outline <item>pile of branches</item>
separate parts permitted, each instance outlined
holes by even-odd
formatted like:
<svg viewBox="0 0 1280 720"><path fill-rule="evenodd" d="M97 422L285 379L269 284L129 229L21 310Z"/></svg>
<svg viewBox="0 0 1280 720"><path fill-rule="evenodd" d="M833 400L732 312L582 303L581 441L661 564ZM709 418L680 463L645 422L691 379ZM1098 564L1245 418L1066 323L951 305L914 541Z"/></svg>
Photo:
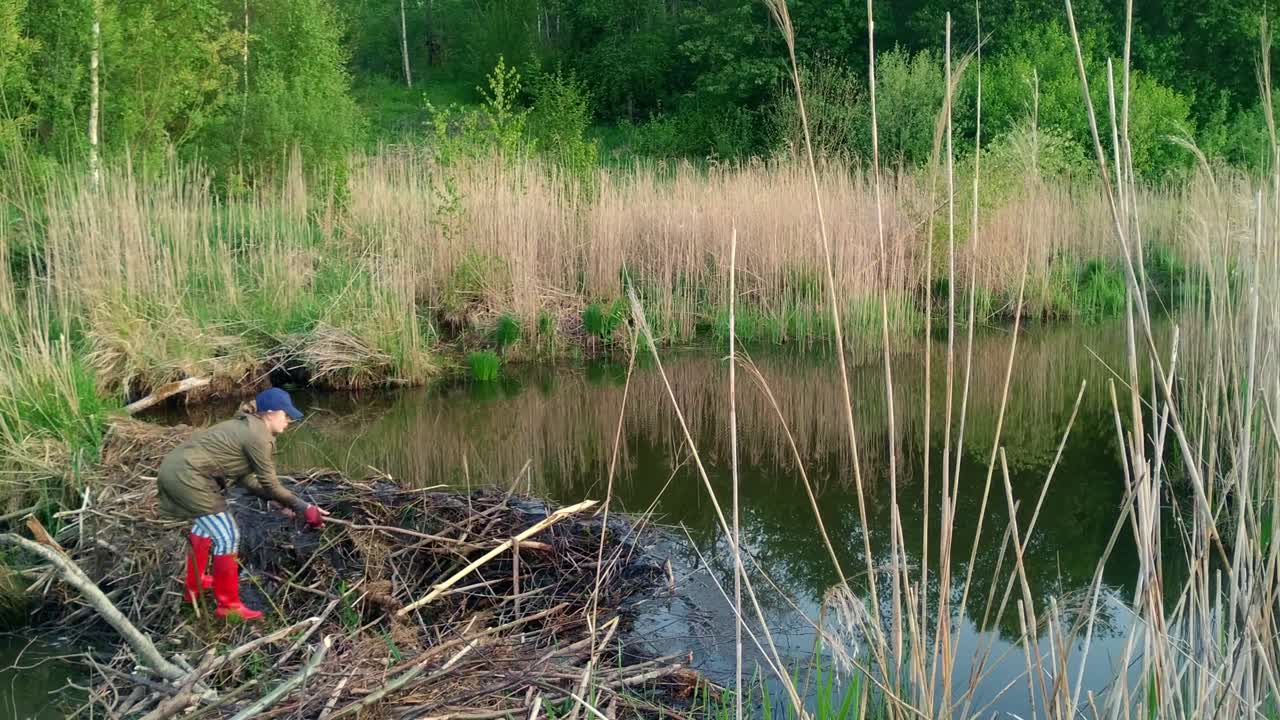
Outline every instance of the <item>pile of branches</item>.
<svg viewBox="0 0 1280 720"><path fill-rule="evenodd" d="M312 471L291 478L295 491L333 512L326 530L316 532L258 499L233 490L229 502L241 528L242 596L247 604L265 611L264 622L250 626L216 618L210 592L193 608L181 599L187 526L157 517L153 473L164 452L190 431L130 423L114 427L101 471L78 509L58 513L62 528L51 538L34 519L28 522L34 541L9 532L0 541L20 548L35 563L25 571L34 591L46 594L44 618L86 646L105 650L87 655L92 683L81 716L224 718L446 717L473 718L530 717L540 712L613 717L653 716L703 682L682 657L642 657L627 650L627 602L652 587L663 571L636 549L643 530L635 523L611 516L606 527L593 501L558 509L508 491L490 490L464 494L405 488L380 475L355 482L332 472Z"/></svg>

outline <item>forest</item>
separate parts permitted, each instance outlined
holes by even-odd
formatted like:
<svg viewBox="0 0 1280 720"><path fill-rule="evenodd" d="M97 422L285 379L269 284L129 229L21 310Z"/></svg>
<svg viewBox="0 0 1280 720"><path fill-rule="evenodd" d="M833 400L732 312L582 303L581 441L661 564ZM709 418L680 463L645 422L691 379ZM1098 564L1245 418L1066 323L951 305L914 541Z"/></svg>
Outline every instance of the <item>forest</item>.
<svg viewBox="0 0 1280 720"><path fill-rule="evenodd" d="M474 108L485 100L487 78L501 59L520 81L508 99L515 111L531 110L521 134L550 148L568 134L586 139L600 160L628 162L635 157L738 161L793 151L795 122L782 41L759 0L189 0L1 0L0 5L0 143L21 145L50 162L86 162L94 95L90 60L99 57L99 140L103 156L125 156L141 164L173 156L200 161L232 190L281 165L288 148L300 147L309 166L335 169L353 149L431 139L433 109ZM983 67L983 145L989 148L1028 122L1037 85L1039 126L1061 137L1064 158L1085 164L1088 136L1063 6L1051 0L997 0L973 4L910 0L880 7L876 26L885 159L910 166L928 160L937 106L942 99L945 17L951 13L953 46L959 56L981 48ZM1152 183L1185 179L1196 160L1178 141L1193 141L1209 158L1256 169L1266 156L1266 133L1255 73L1265 0L1177 0L1137 4L1132 33L1132 139L1138 172ZM792 7L799 59L812 86L815 133L823 152L865 161L869 152L866 13L860 3L799 0ZM1125 3L1085 0L1074 4L1096 97L1105 98L1108 60L1123 56ZM976 132L976 73L965 73L957 90L956 131L968 148Z"/></svg>

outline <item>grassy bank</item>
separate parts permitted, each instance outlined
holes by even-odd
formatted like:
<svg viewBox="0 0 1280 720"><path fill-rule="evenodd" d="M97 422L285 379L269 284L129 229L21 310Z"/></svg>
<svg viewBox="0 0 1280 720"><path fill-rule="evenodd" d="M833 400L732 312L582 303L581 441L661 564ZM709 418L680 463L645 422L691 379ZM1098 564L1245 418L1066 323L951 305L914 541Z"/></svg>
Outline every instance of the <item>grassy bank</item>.
<svg viewBox="0 0 1280 720"><path fill-rule="evenodd" d="M351 159L346 177L320 187L306 182L296 153L287 173L248 196L222 197L199 167L173 165L143 174L124 164L106 168L99 187L84 174L35 172L14 155L6 163L5 223L0 224L0 302L4 302L8 391L3 409L5 466L21 489L71 455L93 450L105 411L174 379L210 377L201 395L223 395L286 380L337 388L420 383L449 368L493 376L495 363L579 356L626 342L628 323L622 288L634 287L661 342L725 336L729 304L723 264L731 231L738 236L739 300L736 333L744 343L828 343L835 334L826 300L810 181L801 164L777 162L718 167L651 164L565 175L558 165L488 156L437 161L421 148L388 148ZM1121 312L1124 294L1118 254L1107 238L1110 218L1098 184L1064 177L1045 182L1033 166L1005 163L1004 182L979 196L978 234L958 219L954 280L960 293L973 289L978 323L1010 319L1025 254L1028 270L1027 317L1089 321ZM890 324L899 335L920 334L947 298L947 216L936 174L903 170L884 187L885 256L876 243L874 190L869 175L857 168L828 163L817 174L835 247L832 268L847 338L854 344L877 330L880 288L887 290ZM1141 190L1151 266L1163 273L1150 292L1164 302L1176 296L1198 260L1182 231L1216 196L1200 180L1180 188ZM956 218L967 216L967 202L958 197Z"/></svg>

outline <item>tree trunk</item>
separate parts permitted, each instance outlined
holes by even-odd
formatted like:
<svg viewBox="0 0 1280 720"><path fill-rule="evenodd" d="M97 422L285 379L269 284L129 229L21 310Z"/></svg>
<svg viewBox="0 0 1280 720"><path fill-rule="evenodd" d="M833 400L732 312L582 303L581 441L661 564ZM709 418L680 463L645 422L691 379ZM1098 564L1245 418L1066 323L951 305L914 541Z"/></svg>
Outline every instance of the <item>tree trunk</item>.
<svg viewBox="0 0 1280 720"><path fill-rule="evenodd" d="M90 66L91 103L89 116L88 137L90 149L90 169L95 187L101 184L101 174L99 152L99 115L100 111L99 70L101 43L100 23L101 17L101 7L100 0L93 0L92 39Z"/></svg>
<svg viewBox="0 0 1280 720"><path fill-rule="evenodd" d="M412 80L410 64L410 59L407 40L407 32L405 14L405 5L404 0L400 0L401 37L403 68L407 87L412 88Z"/></svg>
<svg viewBox="0 0 1280 720"><path fill-rule="evenodd" d="M243 31L242 54L242 102L241 125L237 150L238 159L243 164L243 150L247 119L247 114L249 83L248 75L249 69L249 0L244 0L243 7ZM243 168L240 169L243 174Z"/></svg>

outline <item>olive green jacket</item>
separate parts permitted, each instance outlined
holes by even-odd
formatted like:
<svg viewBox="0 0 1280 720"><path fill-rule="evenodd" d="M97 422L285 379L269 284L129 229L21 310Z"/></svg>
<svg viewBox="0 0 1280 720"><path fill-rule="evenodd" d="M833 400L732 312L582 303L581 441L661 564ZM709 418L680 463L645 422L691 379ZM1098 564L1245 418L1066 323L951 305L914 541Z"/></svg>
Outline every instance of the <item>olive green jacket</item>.
<svg viewBox="0 0 1280 720"><path fill-rule="evenodd" d="M189 519L226 511L226 502L222 492L237 482L255 495L301 512L308 506L284 487L277 477L274 464L275 438L258 416L249 414L242 414L196 433L166 456L158 470L158 507L163 515L179 519Z"/></svg>

